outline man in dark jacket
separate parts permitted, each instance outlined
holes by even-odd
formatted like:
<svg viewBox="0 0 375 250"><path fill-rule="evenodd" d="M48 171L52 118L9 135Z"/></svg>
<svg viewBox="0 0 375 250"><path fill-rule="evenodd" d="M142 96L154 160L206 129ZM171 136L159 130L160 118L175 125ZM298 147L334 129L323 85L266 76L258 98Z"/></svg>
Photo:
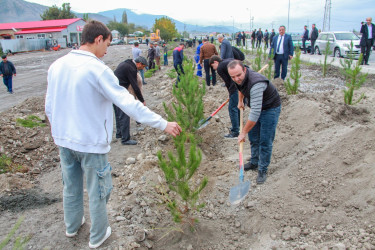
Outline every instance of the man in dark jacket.
<svg viewBox="0 0 375 250"><path fill-rule="evenodd" d="M361 52L363 55L362 65L364 64L369 65L368 62L369 56L371 51L371 47L374 45L375 35L375 25L371 23L373 18L370 17L366 18L366 23L362 25L360 32L362 35L360 43L361 48Z"/></svg>
<svg viewBox="0 0 375 250"><path fill-rule="evenodd" d="M256 46L258 49L261 45L261 44L263 37L263 31L262 33L261 29L260 27L256 34L256 40L257 38Z"/></svg>
<svg viewBox="0 0 375 250"><path fill-rule="evenodd" d="M306 54L306 40L308 40L309 32L308 28L307 30L307 25L305 25L304 28L304 32L302 36L302 46L304 51L303 54Z"/></svg>
<svg viewBox="0 0 375 250"><path fill-rule="evenodd" d="M155 64L154 59L155 59L156 51L152 42L151 41L147 56L148 60L148 67L149 69L153 69L155 68Z"/></svg>
<svg viewBox="0 0 375 250"><path fill-rule="evenodd" d="M142 93L137 81L137 76L138 70L143 70L147 65L147 61L144 57L140 56L134 60L128 59L120 63L114 72L119 81L120 86L122 86L127 89L131 88L134 92L136 98L145 105L146 105L145 101L143 97ZM118 107L115 104L114 107L116 123L116 138L121 138L122 145L136 145L137 141L130 139L130 117L126 114Z"/></svg>
<svg viewBox="0 0 375 250"><path fill-rule="evenodd" d="M238 109L244 109L244 98L250 99L249 107L251 108L249 117L243 129L238 136L238 141L239 143L245 140L246 134L248 134L251 148L251 158L250 162L246 163L244 167L245 170L254 170L258 169L258 175L256 180L257 184L261 184L266 181L268 168L271 159L273 143L281 109L281 101L277 90L273 84L264 76L247 68L238 60L234 60L228 64L228 72L239 91L239 96Z"/></svg>
<svg viewBox="0 0 375 250"><path fill-rule="evenodd" d="M13 75L16 76L16 70L12 62L8 61L6 55L3 55L2 57L2 61L0 64L0 76L3 77L3 82L4 84L7 88L8 93L13 94L12 85L12 79Z"/></svg>
<svg viewBox="0 0 375 250"><path fill-rule="evenodd" d="M285 26L280 26L279 29L279 35L278 35L273 38L272 46L269 53L270 55L273 54L274 56L275 67L274 78L278 78L280 75L280 67L282 67L281 76L282 80L285 80L287 73L288 60L291 60L293 57L294 49L293 45L292 38L289 34L285 34Z"/></svg>
<svg viewBox="0 0 375 250"><path fill-rule="evenodd" d="M230 43L227 39L226 40L222 34L217 35L218 42L221 43L220 50L220 56L223 60L226 59L230 58L234 58L234 57L231 44Z"/></svg>
<svg viewBox="0 0 375 250"><path fill-rule="evenodd" d="M318 30L315 25L316 24L312 24L312 29L310 38L311 42L311 55L313 55L315 51L315 43L317 39L319 34Z"/></svg>
<svg viewBox="0 0 375 250"><path fill-rule="evenodd" d="M272 44L274 36L276 35L274 29L272 29L272 32L270 34L270 47L272 47Z"/></svg>
<svg viewBox="0 0 375 250"><path fill-rule="evenodd" d="M265 47L269 48L268 47L268 44L269 34L267 29L266 28L264 35Z"/></svg>
<svg viewBox="0 0 375 250"><path fill-rule="evenodd" d="M256 29L254 29L251 35L251 39L252 47L253 49L254 47L256 36Z"/></svg>
<svg viewBox="0 0 375 250"><path fill-rule="evenodd" d="M178 47L176 47L173 51L173 57L174 67L178 75L177 78L176 85L177 87L179 80L180 82L180 74L184 74L183 66L182 65L184 56L183 51L185 44L184 43L180 43Z"/></svg>
<svg viewBox="0 0 375 250"><path fill-rule="evenodd" d="M228 111L232 126L229 134L224 135L225 138L236 138L239 133L239 111L237 106L238 104L238 91L228 72L228 68L227 67L230 62L234 60L233 58L225 59L223 60L218 56L215 55L210 58L209 63L214 70L216 70L225 83L225 85L229 93L229 98Z"/></svg>

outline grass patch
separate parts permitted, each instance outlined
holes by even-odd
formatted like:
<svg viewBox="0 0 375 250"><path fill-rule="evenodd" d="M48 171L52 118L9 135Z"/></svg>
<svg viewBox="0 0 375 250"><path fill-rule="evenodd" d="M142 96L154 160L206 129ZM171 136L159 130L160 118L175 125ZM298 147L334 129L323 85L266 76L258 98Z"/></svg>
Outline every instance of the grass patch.
<svg viewBox="0 0 375 250"><path fill-rule="evenodd" d="M12 159L4 154L2 155L0 155L0 174L3 174L9 172L27 172L28 170L27 168L21 165L19 165L13 162Z"/></svg>
<svg viewBox="0 0 375 250"><path fill-rule="evenodd" d="M15 225L11 230L6 237L0 244L0 250L2 250L11 240L14 236L16 232L21 225L24 219L24 216L21 216L17 221ZM30 235L25 237L19 236L15 238L14 244L12 249L25 249L25 247L27 243L31 238L31 236Z"/></svg>
<svg viewBox="0 0 375 250"><path fill-rule="evenodd" d="M174 68L170 70L167 74L169 78L173 79L177 77L177 74L175 69Z"/></svg>
<svg viewBox="0 0 375 250"><path fill-rule="evenodd" d="M46 124L42 122L42 120L38 117L34 115L30 115L25 119L18 118L16 119L17 125L24 127L32 128L37 127L45 127L46 125Z"/></svg>
<svg viewBox="0 0 375 250"><path fill-rule="evenodd" d="M147 78L153 77L151 76L155 73L154 72L158 70L158 66L156 64L154 69L150 69L145 72L144 77Z"/></svg>

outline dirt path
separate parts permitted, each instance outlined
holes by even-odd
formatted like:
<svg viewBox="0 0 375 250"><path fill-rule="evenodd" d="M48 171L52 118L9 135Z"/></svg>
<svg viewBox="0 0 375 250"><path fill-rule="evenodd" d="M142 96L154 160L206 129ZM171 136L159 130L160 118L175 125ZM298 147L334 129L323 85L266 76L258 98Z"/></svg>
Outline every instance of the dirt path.
<svg viewBox="0 0 375 250"><path fill-rule="evenodd" d="M280 81L274 81L280 91L283 109L280 117L268 179L265 185L255 185L256 172L246 172L245 178L252 181L251 192L239 206L231 206L228 202L228 194L231 187L237 184L238 148L236 141L222 138L230 124L226 108L220 111L211 124L199 132L202 137L201 147L203 158L197 177L208 176L210 182L201 197L208 205L197 215L200 221L196 233L176 231L169 214L155 188L163 175L159 169L155 155L158 150L165 152L172 147L170 138L161 138L162 132L148 127L138 126L132 120L131 131L134 138L140 142L137 146L122 146L119 141L113 141L109 157L113 170L114 189L107 208L113 233L102 249L309 249L375 249L375 183L374 178L375 146L375 90L371 87L359 90L366 93L366 98L357 105L349 107L343 104L342 88L344 83L335 70L331 69L329 78L322 78L319 68L303 65L302 93L295 96L287 96ZM57 52L41 52L19 55L9 58L17 67L18 72L14 96L0 91L0 98L6 98L6 105L0 118L0 152L9 154L20 163L27 164L30 169L28 174L0 174L0 240L4 238L19 217L25 214L25 220L16 234L32 236L27 249L88 249L89 228L90 222L86 207L86 223L75 238L69 239L64 236L62 201L62 186L57 153L47 126L33 131L15 126L14 119L29 114L42 115L48 65L68 50ZM156 112L163 114L162 102L171 102L171 87L174 81L165 75L173 67L169 65L148 80L144 89L147 105ZM210 114L227 96L227 91L219 85L208 89L205 98L205 114ZM130 55L130 46L112 46L103 60L113 69ZM246 159L249 155L249 145L247 140L244 152ZM126 164L128 157L136 158L136 164ZM185 54L191 57L193 53L192 49L186 49Z"/></svg>

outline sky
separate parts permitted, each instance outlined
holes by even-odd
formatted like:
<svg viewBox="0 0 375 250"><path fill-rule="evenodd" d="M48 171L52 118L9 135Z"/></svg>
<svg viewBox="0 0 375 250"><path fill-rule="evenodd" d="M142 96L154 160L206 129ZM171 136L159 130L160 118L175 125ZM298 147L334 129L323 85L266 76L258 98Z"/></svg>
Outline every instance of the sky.
<svg viewBox="0 0 375 250"><path fill-rule="evenodd" d="M213 1L191 0L184 1L170 0L165 0L153 1L147 0L135 1L129 0L125 1L113 0L98 1L96 0L26 0L32 2L48 6L56 5L60 8L64 2L69 2L73 11L80 13L93 13L120 8L126 8L138 13L165 15L180 21L195 25L201 25L205 26L214 25L219 25L234 26L240 29L248 30L250 27L250 17L253 17L253 28L261 27L271 29L272 27L277 29L280 25L285 25L292 31L303 30L303 25L307 24L310 28L312 23L316 23L318 28L322 28L323 24L325 4L326 0L235 0L232 5L230 1ZM331 30L351 30L360 28L360 22L365 20L368 16L374 15L373 19L375 20L375 0L331 0ZM288 25L288 9L289 11L289 28Z"/></svg>

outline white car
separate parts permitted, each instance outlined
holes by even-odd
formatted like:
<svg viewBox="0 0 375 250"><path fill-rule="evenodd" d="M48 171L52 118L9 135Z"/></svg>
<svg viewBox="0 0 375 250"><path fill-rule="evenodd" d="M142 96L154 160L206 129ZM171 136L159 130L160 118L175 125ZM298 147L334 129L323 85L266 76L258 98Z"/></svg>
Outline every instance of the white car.
<svg viewBox="0 0 375 250"><path fill-rule="evenodd" d="M353 49L352 53L356 59L358 58L361 52L360 45L360 41L359 37L352 32L321 32L317 40L316 40L314 48L315 54L320 54L324 53L328 40L329 42L329 50L331 54L332 52L334 57L347 57L350 52L351 41L353 44Z"/></svg>

